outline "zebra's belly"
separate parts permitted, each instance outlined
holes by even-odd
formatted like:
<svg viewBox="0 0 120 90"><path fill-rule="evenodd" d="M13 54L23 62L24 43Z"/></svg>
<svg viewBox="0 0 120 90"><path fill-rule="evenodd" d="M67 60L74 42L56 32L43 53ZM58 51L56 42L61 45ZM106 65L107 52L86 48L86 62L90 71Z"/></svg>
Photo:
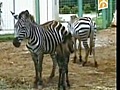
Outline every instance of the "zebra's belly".
<svg viewBox="0 0 120 90"><path fill-rule="evenodd" d="M45 54L49 53L53 53L56 49L56 45L57 47L58 43L51 43L53 44L47 43L49 44L45 44L44 47L44 52Z"/></svg>
<svg viewBox="0 0 120 90"><path fill-rule="evenodd" d="M55 52L56 48L56 47L53 48L44 50L44 52L42 53L46 54L50 54L54 52Z"/></svg>
<svg viewBox="0 0 120 90"><path fill-rule="evenodd" d="M90 31L89 29L84 29L86 30L80 30L76 31L73 33L73 37L77 38L83 40L81 39L85 40L83 39L88 38Z"/></svg>
<svg viewBox="0 0 120 90"><path fill-rule="evenodd" d="M52 47L51 46L47 48L46 46L44 47L38 47L40 46L36 47L28 45L26 45L28 49L31 53L33 53L40 54L38 53L50 54L55 52L56 46Z"/></svg>

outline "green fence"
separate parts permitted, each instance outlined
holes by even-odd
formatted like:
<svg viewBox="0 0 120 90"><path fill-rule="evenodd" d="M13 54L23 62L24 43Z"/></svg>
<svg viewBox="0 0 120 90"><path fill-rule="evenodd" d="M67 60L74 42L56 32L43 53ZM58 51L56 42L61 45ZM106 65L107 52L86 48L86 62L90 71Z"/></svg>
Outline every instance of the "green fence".
<svg viewBox="0 0 120 90"><path fill-rule="evenodd" d="M84 16L86 14L96 15L95 16L94 18L91 18L96 22L98 29L101 29L109 27L111 23L113 16L114 11L115 13L116 4L116 0L108 0L108 8L103 10L98 10L98 0L59 0L59 13L62 14L78 14L78 16Z"/></svg>

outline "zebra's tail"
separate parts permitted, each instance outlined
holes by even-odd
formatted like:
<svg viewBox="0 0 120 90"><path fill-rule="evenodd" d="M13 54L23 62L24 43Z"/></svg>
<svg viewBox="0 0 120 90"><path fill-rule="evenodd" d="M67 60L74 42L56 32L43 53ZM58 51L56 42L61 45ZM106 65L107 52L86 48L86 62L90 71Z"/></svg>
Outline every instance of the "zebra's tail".
<svg viewBox="0 0 120 90"><path fill-rule="evenodd" d="M91 23L91 27L90 40L90 56L92 53L92 48L94 45L93 46L94 42L93 43L94 35L94 28L92 24Z"/></svg>

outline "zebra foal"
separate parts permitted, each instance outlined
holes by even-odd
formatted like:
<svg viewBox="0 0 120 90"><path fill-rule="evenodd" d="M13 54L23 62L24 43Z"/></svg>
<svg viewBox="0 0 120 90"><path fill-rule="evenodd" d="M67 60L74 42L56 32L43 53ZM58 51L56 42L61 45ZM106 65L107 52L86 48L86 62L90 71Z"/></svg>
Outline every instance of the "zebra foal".
<svg viewBox="0 0 120 90"><path fill-rule="evenodd" d="M58 86L58 90L60 90L60 86L62 86L62 89L65 90L66 90L66 83L69 88L70 86L68 74L68 66L70 55L71 52L72 54L74 50L73 47L73 42L71 41L72 39L72 35L70 34L69 36L65 37L65 41L64 39L63 43L59 44L56 48L56 58L59 68L59 75Z"/></svg>
<svg viewBox="0 0 120 90"><path fill-rule="evenodd" d="M78 38L79 42L79 59L80 57L79 61L81 62L82 61L81 48L81 40L83 43L83 45L85 49L85 54L86 52L85 56L85 60L82 65L84 66L87 62L89 53L91 54L92 52L93 56L95 65L96 68L98 66L95 56L95 47L96 31L96 26L95 21L94 23L90 17L82 17L78 18L76 17L78 16L74 15L70 17L71 19L69 23L68 21L68 26L67 26L69 31L71 32L75 40L74 41L75 52L74 55L75 53L74 57L74 61L73 61L75 64L76 60L76 56L77 58L76 51L77 51L76 46L76 41ZM89 42L90 42L88 46L88 37L89 39L90 37L90 41Z"/></svg>
<svg viewBox="0 0 120 90"><path fill-rule="evenodd" d="M25 39L28 39L27 47L31 53L32 58L34 62L35 70L35 74L36 76L34 84L36 88L39 86L41 87L43 83L42 82L42 69L43 55L46 54L53 54L51 53L55 54L56 48L59 44L64 43L62 42L66 39L64 37L70 36L68 35L71 34L71 33L64 29L66 28L60 24L59 22L58 27L54 28L51 28L51 30L44 30L46 29L36 23L31 22L27 17L29 16L29 12L28 11L24 11L22 12L18 15L18 19L14 26L15 28L15 38L13 40L13 45L16 47L20 47L21 42ZM71 42L73 41L70 38Z"/></svg>
<svg viewBox="0 0 120 90"><path fill-rule="evenodd" d="M59 44L56 48L56 50L55 55L56 53L56 58L59 68L59 77L58 86L58 90L60 90L60 86L62 86L62 89L65 90L66 90L66 86L65 81L66 81L68 87L70 87L69 79L68 74L68 66L70 55L71 52L72 54L74 50L73 49L73 44L70 38L71 37L73 36L70 35L68 35L63 42L64 43ZM58 22L54 20L53 20L51 21L50 21L40 25L41 26L47 30L53 30L51 29L56 27ZM35 23L34 16L30 14L29 17L28 17L31 22ZM66 74L66 79L65 77ZM68 37L69 36L69 39Z"/></svg>

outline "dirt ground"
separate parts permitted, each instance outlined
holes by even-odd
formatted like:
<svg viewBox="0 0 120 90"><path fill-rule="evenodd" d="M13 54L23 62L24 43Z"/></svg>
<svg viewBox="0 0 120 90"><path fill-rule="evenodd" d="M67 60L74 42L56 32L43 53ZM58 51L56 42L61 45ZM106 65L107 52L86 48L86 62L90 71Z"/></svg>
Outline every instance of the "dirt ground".
<svg viewBox="0 0 120 90"><path fill-rule="evenodd" d="M71 86L69 90L116 90L116 28L108 28L110 29L102 30L97 32L96 47L96 59L98 63L98 68L95 68L94 66L94 62L92 56L89 57L87 65L83 67L80 63L72 63L73 58L73 54L72 53L70 57L69 68L69 78ZM12 41L10 42L0 42L0 90L35 90L33 89L34 75L35 77L33 62L31 58L31 56L27 49L25 47L25 43L22 43L21 47L20 48L16 48L12 45ZM43 90L57 90L58 76L58 69L56 70L56 74L54 78L50 81L48 81L48 78L50 74L52 67L52 61L49 55L45 55L44 57L43 66L43 81L44 85Z"/></svg>

